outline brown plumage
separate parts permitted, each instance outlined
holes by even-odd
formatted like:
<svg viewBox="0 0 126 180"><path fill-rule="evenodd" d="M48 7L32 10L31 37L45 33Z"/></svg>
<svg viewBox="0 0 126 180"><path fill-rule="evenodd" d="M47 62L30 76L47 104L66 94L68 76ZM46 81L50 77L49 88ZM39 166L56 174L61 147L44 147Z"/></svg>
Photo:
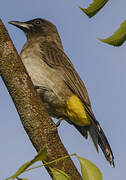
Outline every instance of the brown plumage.
<svg viewBox="0 0 126 180"><path fill-rule="evenodd" d="M21 52L21 57L24 64L32 80L34 85L39 88L37 90L50 116L54 117L58 119L62 118L74 125L75 128L86 138L87 138L89 134L98 152L98 144L103 152L107 160L114 166L114 157L111 148L105 135L103 131L95 117L91 108L91 104L88 95L87 91L83 82L69 59L64 52L61 41L56 28L52 23L43 19L35 19L30 21L24 22L19 22L15 21L9 22L12 24L23 30L25 33L28 41L25 44ZM76 95L80 100L82 102L87 115L90 120L90 125L86 126L81 126L76 123L72 122L72 121L68 116L65 109L66 107L66 102L68 98L72 96L72 94Z"/></svg>

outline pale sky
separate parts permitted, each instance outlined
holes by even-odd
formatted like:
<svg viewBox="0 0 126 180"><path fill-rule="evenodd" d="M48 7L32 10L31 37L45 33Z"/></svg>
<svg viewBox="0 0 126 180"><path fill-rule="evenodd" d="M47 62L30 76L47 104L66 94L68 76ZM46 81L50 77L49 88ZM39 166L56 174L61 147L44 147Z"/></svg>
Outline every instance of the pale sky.
<svg viewBox="0 0 126 180"><path fill-rule="evenodd" d="M52 0L54 1L46 0L43 1L39 0L27 0L17 1L3 0L0 5L0 10L1 18L5 25L11 37L18 52L20 52L21 48L26 40L24 33L15 27L8 24L8 21L14 20L21 21L26 21L37 17L44 18L52 22L56 25L62 40L65 52L71 60L83 80L84 81L88 91L94 113L97 119L100 123L111 145L115 158L115 168L111 167L104 157L102 153L97 154L95 148L90 140L85 140L72 126L65 122L62 123L60 127L57 128L62 141L69 153L76 153L80 156L88 159L97 165L102 172L104 180L121 180L125 179L126 149L126 114L125 116L126 108L126 42L120 47L113 47L97 40L97 38L105 38L111 35L120 25L126 18L126 0L114 1L110 0L102 10L94 17L90 19L82 12L81 12L77 6L87 7L87 6L90 1L78 0L80 1L72 0ZM0 113L1 117L0 136L0 141L1 145L0 152L0 180L2 180L12 175L21 165L30 160L36 155L36 152L23 128L14 105L2 80L0 78ZM44 168L41 168L22 175L19 177L24 177L30 180L49 180L50 178L48 174ZM73 158L76 166L80 169L76 158Z"/></svg>

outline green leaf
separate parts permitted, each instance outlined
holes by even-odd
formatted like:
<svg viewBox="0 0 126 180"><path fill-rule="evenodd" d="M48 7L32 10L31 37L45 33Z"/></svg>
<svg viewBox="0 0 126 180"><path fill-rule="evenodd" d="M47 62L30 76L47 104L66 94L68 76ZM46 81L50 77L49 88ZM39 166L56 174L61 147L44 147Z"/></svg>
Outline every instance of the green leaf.
<svg viewBox="0 0 126 180"><path fill-rule="evenodd" d="M113 35L105 39L98 38L99 40L105 43L115 46L121 46L124 42L126 39L126 20L121 24L120 25L119 29L116 30L118 31L115 31Z"/></svg>
<svg viewBox="0 0 126 180"><path fill-rule="evenodd" d="M38 153L32 161L31 159L31 162L32 164L38 161L46 161L47 156L46 158L47 153L46 148L42 149L38 152Z"/></svg>
<svg viewBox="0 0 126 180"><path fill-rule="evenodd" d="M84 9L84 8L79 7L89 18L93 17L100 9L104 7L104 5L109 1L107 0L93 0L93 4L92 2L88 7L89 8Z"/></svg>
<svg viewBox="0 0 126 180"><path fill-rule="evenodd" d="M35 158L21 166L17 171L18 172L14 173L15 174L5 180L13 179L12 180L14 179L22 173L30 166L34 164L35 162L39 161L46 160L46 148L43 149L39 151L39 152L35 157Z"/></svg>
<svg viewBox="0 0 126 180"><path fill-rule="evenodd" d="M29 180L25 178L20 178L16 177L17 180Z"/></svg>
<svg viewBox="0 0 126 180"><path fill-rule="evenodd" d="M20 167L16 173L15 173L10 177L5 180L13 179L12 180L14 179L22 173L31 165L31 161L30 161L26 163Z"/></svg>
<svg viewBox="0 0 126 180"><path fill-rule="evenodd" d="M81 171L83 179L84 180L102 180L102 175L99 169L98 170L98 166L97 168L93 163L86 159L78 156L77 157L80 163L81 167Z"/></svg>
<svg viewBox="0 0 126 180"><path fill-rule="evenodd" d="M51 168L50 166L50 170L51 170L53 176L53 180L71 180L71 178L64 172L56 168Z"/></svg>

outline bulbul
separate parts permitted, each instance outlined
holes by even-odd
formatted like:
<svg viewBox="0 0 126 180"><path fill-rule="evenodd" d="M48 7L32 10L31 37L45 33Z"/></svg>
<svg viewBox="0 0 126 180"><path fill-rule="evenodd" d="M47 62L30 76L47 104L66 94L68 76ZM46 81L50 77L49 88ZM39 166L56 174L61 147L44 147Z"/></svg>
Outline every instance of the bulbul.
<svg viewBox="0 0 126 180"><path fill-rule="evenodd" d="M90 136L97 151L98 151L98 145L99 145L109 163L114 166L114 157L111 148L105 135L103 131L95 117L93 113L87 91L83 82L69 59L64 52L60 37L57 30L56 26L50 22L46 20L38 18L25 22L11 21L10 24L14 25L19 28L26 34L27 40L22 49L20 55L23 62L31 79L39 94L46 109L50 116L61 120L63 119L74 126L81 134L86 140L89 134Z"/></svg>

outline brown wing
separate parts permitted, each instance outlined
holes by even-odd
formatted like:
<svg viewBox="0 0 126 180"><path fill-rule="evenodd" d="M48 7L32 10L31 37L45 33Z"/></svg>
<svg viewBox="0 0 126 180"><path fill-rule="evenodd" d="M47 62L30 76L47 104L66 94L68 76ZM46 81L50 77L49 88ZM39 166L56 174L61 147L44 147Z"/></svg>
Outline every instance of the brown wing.
<svg viewBox="0 0 126 180"><path fill-rule="evenodd" d="M90 117L95 120L95 118L92 111L90 102L86 88L83 82L78 74L75 69L73 65L69 59L62 50L58 48L56 44L53 42L48 43L46 42L42 42L40 46L41 50L42 59L51 67L57 69L55 68L60 69L60 70L63 74L64 80L67 85L73 92L75 94L80 98L83 103L86 110Z"/></svg>
<svg viewBox="0 0 126 180"><path fill-rule="evenodd" d="M90 102L87 91L83 82L74 68L74 67L69 59L62 50L58 48L56 44L52 42L51 44L43 43L41 45L41 54L43 57L43 59L50 67L59 69L63 74L64 80L65 82L68 86L73 92L75 94L80 98L84 105L86 111L90 117L92 123L90 127L82 127L77 125L73 123L73 124L78 131L86 138L87 138L87 131L88 131L90 135L96 149L98 152L98 145L99 145L103 152L107 160L114 166L114 157L111 148L105 135L97 120L95 118L92 111Z"/></svg>

